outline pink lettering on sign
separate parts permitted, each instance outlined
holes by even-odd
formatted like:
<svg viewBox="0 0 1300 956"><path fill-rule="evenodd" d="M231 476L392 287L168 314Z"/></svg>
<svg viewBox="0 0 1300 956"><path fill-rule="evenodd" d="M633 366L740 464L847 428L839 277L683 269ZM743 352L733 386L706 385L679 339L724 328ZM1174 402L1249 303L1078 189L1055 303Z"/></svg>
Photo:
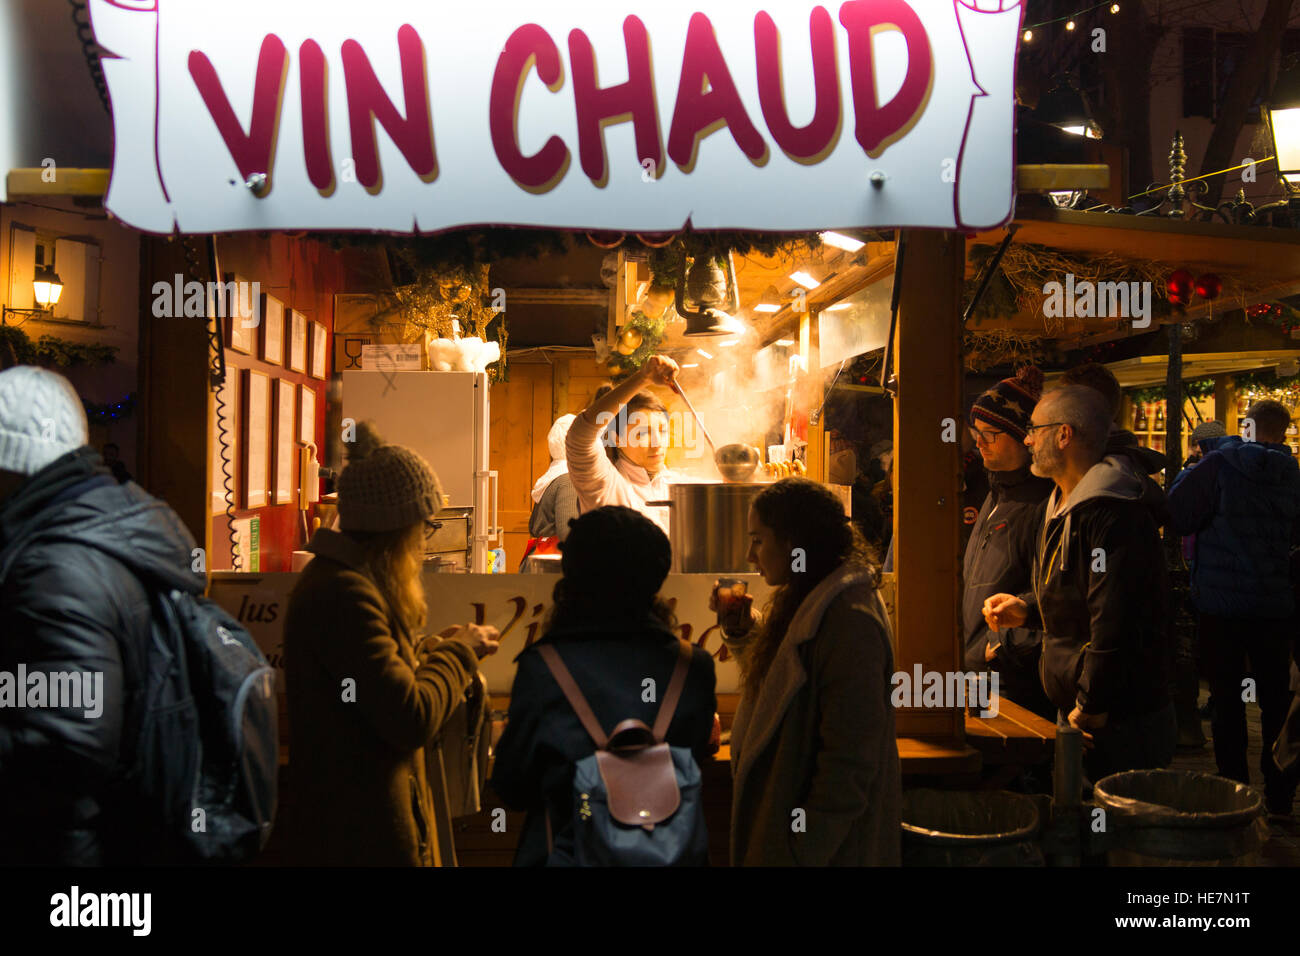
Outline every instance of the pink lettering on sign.
<svg viewBox="0 0 1300 956"><path fill-rule="evenodd" d="M314 40L307 40L301 45L299 53L299 69L302 98L302 119L304 156L310 181L319 191L330 193L334 185L334 174L329 140L326 90L327 64L323 50Z"/></svg>
<svg viewBox="0 0 1300 956"><path fill-rule="evenodd" d="M501 166L520 187L531 192L545 192L557 185L567 170L570 157L568 149L558 135L552 135L539 151L530 156L523 155L518 139L518 109L524 83L530 71L535 67L539 78L553 93L563 85L563 63L557 46L547 32L537 24L526 24L510 35L498 60L492 83L489 106L489 126L494 151Z"/></svg>
<svg viewBox="0 0 1300 956"><path fill-rule="evenodd" d="M688 172L694 167L699 140L726 126L743 153L759 166L766 161L767 145L749 118L716 38L712 23L704 14L695 13L689 23L678 92L668 139L668 155L679 167Z"/></svg>
<svg viewBox="0 0 1300 956"><path fill-rule="evenodd" d="M888 145L906 133L924 111L934 76L934 63L928 35L918 15L904 0L850 0L841 6L839 20L848 31L851 86L856 118L856 138L869 157L878 157ZM881 105L876 100L876 76L871 42L876 31L888 28L896 29L902 33L907 46L907 70L901 88L888 103Z"/></svg>
<svg viewBox="0 0 1300 956"><path fill-rule="evenodd" d="M841 107L835 45L834 22L824 7L815 7L810 16L811 46L815 100L814 116L806 126L794 127L787 112L781 65L781 46L777 26L769 14L761 12L756 15L754 23L759 98L765 123L777 144L790 158L805 164L817 163L835 147L841 123Z"/></svg>
<svg viewBox="0 0 1300 956"><path fill-rule="evenodd" d="M573 30L568 37L579 137L579 154L583 171L593 182L602 187L606 184L608 174L603 129L606 124L630 120L634 125L637 153L639 161L652 160L656 174L663 161L648 32L639 17L628 16L623 23L629 78L625 83L602 88L597 85L597 65L594 47L583 30Z"/></svg>
<svg viewBox="0 0 1300 956"><path fill-rule="evenodd" d="M423 44L416 30L407 23L398 29L398 46L406 115L402 116L380 83L365 52L356 40L346 40L341 47L347 96L353 156L357 179L368 191L377 192L380 187L381 175L374 125L376 121L384 128L417 176L428 183L437 177L437 166Z"/></svg>
<svg viewBox="0 0 1300 956"><path fill-rule="evenodd" d="M272 166L280 112L281 96L288 67L288 54L284 44L275 34L268 34L263 40L259 55L254 88L253 108L248 133L244 131L230 103L215 69L207 55L197 50L191 51L188 57L189 72L239 171L246 181L259 174L268 177L262 194L270 191Z"/></svg>

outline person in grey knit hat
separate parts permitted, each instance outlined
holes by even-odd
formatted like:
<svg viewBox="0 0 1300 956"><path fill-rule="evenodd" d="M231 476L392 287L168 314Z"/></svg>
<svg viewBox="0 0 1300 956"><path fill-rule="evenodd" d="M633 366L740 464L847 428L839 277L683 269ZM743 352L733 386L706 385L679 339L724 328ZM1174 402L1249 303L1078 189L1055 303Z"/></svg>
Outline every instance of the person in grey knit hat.
<svg viewBox="0 0 1300 956"><path fill-rule="evenodd" d="M424 459L408 448L384 443L369 421L357 425L355 440L349 444L347 465L338 481L340 527L346 532L389 532L407 528L432 517L442 506L442 492L437 477Z"/></svg>
<svg viewBox="0 0 1300 956"><path fill-rule="evenodd" d="M497 629L469 624L443 631L447 638L421 640L428 612L422 579L425 537L442 502L440 483L428 463L410 449L385 443L369 422L359 424L338 484L339 531L320 529L307 547L314 554L290 596L284 634L286 683L296 812L285 824L288 853L294 863L308 865L439 865L452 848L439 845L436 811L424 750L455 711L478 672L479 660L498 649Z"/></svg>
<svg viewBox="0 0 1300 956"><path fill-rule="evenodd" d="M17 366L0 373L0 863L71 866L165 863L156 820L140 820L140 804L112 786L131 747L123 738L138 715L130 688L145 681L137 666L155 631L150 590L159 587L201 594L206 575L191 568L196 544L175 513L134 484L119 484L87 443L87 422L82 402L66 378L41 368ZM41 673L48 688L81 686L82 698L32 702L30 680L13 679L25 670L29 679Z"/></svg>

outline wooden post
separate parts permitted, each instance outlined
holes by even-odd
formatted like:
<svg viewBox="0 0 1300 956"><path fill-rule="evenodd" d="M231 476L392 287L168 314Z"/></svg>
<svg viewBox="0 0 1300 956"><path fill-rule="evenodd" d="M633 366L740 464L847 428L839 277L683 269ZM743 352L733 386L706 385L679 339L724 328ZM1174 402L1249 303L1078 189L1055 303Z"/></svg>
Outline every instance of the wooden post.
<svg viewBox="0 0 1300 956"><path fill-rule="evenodd" d="M1214 418L1222 424L1229 435L1236 434L1236 397L1231 378L1227 375L1219 375L1214 377Z"/></svg>
<svg viewBox="0 0 1300 956"><path fill-rule="evenodd" d="M821 372L818 315L817 311L810 309L801 314L800 325L800 351L808 371L810 411L818 410L824 413L824 378ZM805 465L809 477L824 483L827 479L826 468L824 414L818 417L816 424L809 420Z"/></svg>
<svg viewBox="0 0 1300 956"><path fill-rule="evenodd" d="M893 511L897 618L898 624L896 670L912 675L915 664L924 672L963 671L960 632L960 442L955 430L963 427L962 393L962 334L960 321L965 264L964 237L954 232L911 230L906 233L907 255L903 267L894 363L899 389L894 407ZM899 709L897 725L899 735L964 740L964 715L960 708Z"/></svg>

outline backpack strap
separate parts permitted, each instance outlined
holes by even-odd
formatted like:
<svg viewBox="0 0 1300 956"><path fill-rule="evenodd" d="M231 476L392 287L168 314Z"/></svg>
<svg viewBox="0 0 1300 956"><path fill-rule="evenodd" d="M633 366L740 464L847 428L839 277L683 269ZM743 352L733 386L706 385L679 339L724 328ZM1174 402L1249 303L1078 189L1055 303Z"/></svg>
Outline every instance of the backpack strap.
<svg viewBox="0 0 1300 956"><path fill-rule="evenodd" d="M692 656L691 646L688 642L679 640L678 645L679 655L670 682L655 719L653 734L657 743L664 741L682 692Z"/></svg>
<svg viewBox="0 0 1300 956"><path fill-rule="evenodd" d="M608 739L595 715L554 646L547 644L538 644L537 648L560 688L586 730L595 743L597 749L605 749Z"/></svg>

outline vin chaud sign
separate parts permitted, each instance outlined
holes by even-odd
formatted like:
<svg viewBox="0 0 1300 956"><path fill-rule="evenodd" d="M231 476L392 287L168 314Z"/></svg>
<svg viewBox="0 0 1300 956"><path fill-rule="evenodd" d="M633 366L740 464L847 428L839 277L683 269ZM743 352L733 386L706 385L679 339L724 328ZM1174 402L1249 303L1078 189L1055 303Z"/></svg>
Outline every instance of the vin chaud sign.
<svg viewBox="0 0 1300 956"><path fill-rule="evenodd" d="M824 4L787 0L659 0L633 13L615 0L482 0L456 3L413 0L89 0L112 104L116 145L107 208L127 224L153 233L288 229L365 229L411 232L490 223L655 232L683 227L788 230L882 226L986 228L1008 221L1013 212L1014 63L1023 10L1018 0L855 0Z"/></svg>

